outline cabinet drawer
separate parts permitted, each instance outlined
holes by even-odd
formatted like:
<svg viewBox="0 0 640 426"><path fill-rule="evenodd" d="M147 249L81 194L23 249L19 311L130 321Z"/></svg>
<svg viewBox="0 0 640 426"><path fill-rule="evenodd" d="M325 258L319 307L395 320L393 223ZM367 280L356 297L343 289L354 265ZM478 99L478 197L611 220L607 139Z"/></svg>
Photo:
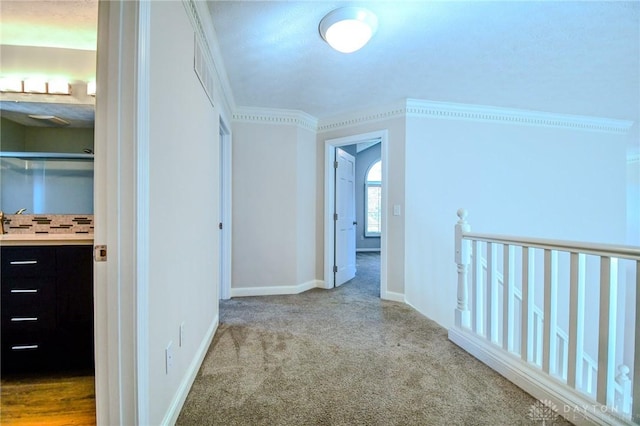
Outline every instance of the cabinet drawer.
<svg viewBox="0 0 640 426"><path fill-rule="evenodd" d="M46 365L52 353L52 349L49 341L40 333L22 333L19 337L12 333L3 333L2 350L2 357L1 361L3 374L20 371L27 371L31 372L39 369Z"/></svg>
<svg viewBox="0 0 640 426"><path fill-rule="evenodd" d="M4 351L16 352L21 352L42 349L44 342L44 335L41 331L19 332L14 332L8 331L3 334L3 339L2 346Z"/></svg>
<svg viewBox="0 0 640 426"><path fill-rule="evenodd" d="M28 277L49 276L55 274L55 261L56 253L55 248L49 247L2 247L0 263L1 265L1 271L3 278L18 277Z"/></svg>
<svg viewBox="0 0 640 426"><path fill-rule="evenodd" d="M43 278L34 279L28 278L14 278L10 279L3 279L3 286L1 306L2 331L17 329L33 329L52 330L55 325L55 314L56 310L55 301L55 281L51 278L47 279Z"/></svg>
<svg viewBox="0 0 640 426"><path fill-rule="evenodd" d="M55 330L55 312L50 309L42 309L38 310L34 309L19 311L12 309L7 310L7 313L3 308L2 317L2 327L3 339L9 335L16 333L16 335L21 335L21 333L42 332L51 331Z"/></svg>
<svg viewBox="0 0 640 426"><path fill-rule="evenodd" d="M14 295L19 295L26 296L30 295L35 296L51 294L55 294L55 277L51 276L27 277L8 277L2 276L2 296L4 297Z"/></svg>

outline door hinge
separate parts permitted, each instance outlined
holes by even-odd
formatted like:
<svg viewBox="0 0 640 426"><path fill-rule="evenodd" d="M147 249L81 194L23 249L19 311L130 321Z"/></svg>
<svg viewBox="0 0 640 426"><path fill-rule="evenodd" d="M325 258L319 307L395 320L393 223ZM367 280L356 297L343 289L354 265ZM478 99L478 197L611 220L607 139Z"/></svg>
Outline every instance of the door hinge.
<svg viewBox="0 0 640 426"><path fill-rule="evenodd" d="M107 246L105 245L96 245L94 248L94 260L97 262L103 262L107 261Z"/></svg>
<svg viewBox="0 0 640 426"><path fill-rule="evenodd" d="M223 229L223 225L221 221L219 224L219 229L222 230Z"/></svg>
<svg viewBox="0 0 640 426"><path fill-rule="evenodd" d="M337 221L338 219L338 214L336 213L334 213L334 221Z"/></svg>
<svg viewBox="0 0 640 426"><path fill-rule="evenodd" d="M338 167L338 161L334 161L334 169L337 169Z"/></svg>
<svg viewBox="0 0 640 426"><path fill-rule="evenodd" d="M333 271L335 273L339 272L338 271L338 267L335 265L334 264Z"/></svg>

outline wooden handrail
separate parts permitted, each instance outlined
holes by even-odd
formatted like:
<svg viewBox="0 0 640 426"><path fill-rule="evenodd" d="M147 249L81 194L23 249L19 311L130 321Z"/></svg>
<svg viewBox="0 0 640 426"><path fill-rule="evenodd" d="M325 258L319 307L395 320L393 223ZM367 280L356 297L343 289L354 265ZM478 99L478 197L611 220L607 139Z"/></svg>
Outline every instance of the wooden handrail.
<svg viewBox="0 0 640 426"><path fill-rule="evenodd" d="M472 240L538 248L570 252L577 252L594 255L629 259L640 260L640 247L632 246L590 243L571 241L547 239L490 234L471 232L462 232L462 238Z"/></svg>

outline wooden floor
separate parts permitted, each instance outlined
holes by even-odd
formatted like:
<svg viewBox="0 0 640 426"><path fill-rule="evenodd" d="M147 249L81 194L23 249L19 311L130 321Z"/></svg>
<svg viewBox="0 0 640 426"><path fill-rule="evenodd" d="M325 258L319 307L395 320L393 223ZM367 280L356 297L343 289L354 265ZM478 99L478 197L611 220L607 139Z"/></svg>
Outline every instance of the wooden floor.
<svg viewBox="0 0 640 426"><path fill-rule="evenodd" d="M18 425L22 426L31 425L95 425L95 393L93 376L77 376L75 377L44 377L22 378L3 378L0 383L1 387L0 404L0 425Z"/></svg>

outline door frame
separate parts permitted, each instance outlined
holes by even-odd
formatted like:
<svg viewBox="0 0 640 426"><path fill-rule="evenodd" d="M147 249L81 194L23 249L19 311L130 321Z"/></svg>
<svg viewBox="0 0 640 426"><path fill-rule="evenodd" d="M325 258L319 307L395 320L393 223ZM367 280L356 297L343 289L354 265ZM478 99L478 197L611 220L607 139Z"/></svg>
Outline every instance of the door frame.
<svg viewBox="0 0 640 426"><path fill-rule="evenodd" d="M100 2L98 10L97 80L98 94L96 98L94 178L94 245L107 245L107 262L94 262L94 302L95 376L96 424L148 424L149 412L148 328L149 248L148 222L149 214L148 196L149 192L148 168L149 164L149 108L150 2L114 2Z"/></svg>
<svg viewBox="0 0 640 426"><path fill-rule="evenodd" d="M221 214L220 221L223 225L220 241L220 278L219 299L227 300L231 298L231 277L232 255L232 140L230 128L225 121L220 115L219 131L220 137L220 178L222 183L220 192Z"/></svg>
<svg viewBox="0 0 640 426"><path fill-rule="evenodd" d="M377 131L352 135L339 138L325 140L324 183L324 288L329 289L334 287L333 271L335 251L334 224L333 216L335 211L335 182L334 163L336 159L335 154L335 148L367 141L380 140L381 148L382 181L381 185L382 193L382 222L380 263L380 297L387 300L387 254L388 228L387 224L388 216L388 196L387 192L388 172L388 129Z"/></svg>

